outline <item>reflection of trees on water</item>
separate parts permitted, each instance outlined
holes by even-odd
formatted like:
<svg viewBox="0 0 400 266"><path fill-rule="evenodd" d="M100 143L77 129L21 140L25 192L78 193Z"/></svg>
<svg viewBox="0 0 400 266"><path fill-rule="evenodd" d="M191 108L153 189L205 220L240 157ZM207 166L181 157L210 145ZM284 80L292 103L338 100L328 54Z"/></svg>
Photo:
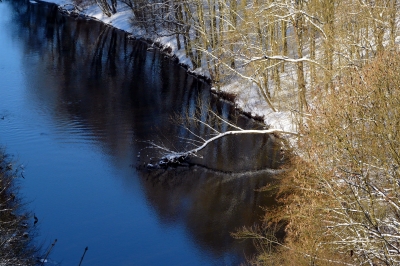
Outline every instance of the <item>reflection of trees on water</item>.
<svg viewBox="0 0 400 266"><path fill-rule="evenodd" d="M133 164L136 160L136 151L141 150L146 144L131 140L171 140L165 145L185 146L180 137L190 137L188 131L172 123L169 118L175 114L193 114L200 110L197 103L201 102L225 118L230 117L234 112L233 106L213 98L208 90L204 89L204 84L187 75L184 70L155 51L147 52L147 44L128 41L124 33L99 23L82 19L70 19L58 13L56 5L30 5L25 10L19 6L20 1L14 1L21 25L16 28L17 33L22 35L28 44L25 48L27 53L37 53L38 57L27 57L25 64L38 63L37 73L28 73L27 77L31 83L34 97L38 98L40 104L48 105L59 127L68 127L77 121L85 132L99 141L116 161L125 161L128 156ZM254 191L271 181L263 174L229 176L199 167L139 172L148 199L164 222L172 218L185 225L190 233L202 247L217 253L231 250L235 244L238 249L243 248L230 237L229 233L244 225L251 225L262 213L260 206L272 204L272 197ZM214 170L231 171L254 170L279 167L280 158L278 145L272 136L253 136L229 137L220 140L203 151L204 159L193 161ZM237 116L236 120L243 128L255 126L253 121ZM199 115L205 121L212 123L201 109ZM208 128L199 128L203 134Z"/></svg>
<svg viewBox="0 0 400 266"><path fill-rule="evenodd" d="M92 129L92 134L99 139L108 139L104 143L112 153L116 148L128 147L132 137L123 139L120 132L134 132L134 138L140 140L152 138L150 129L160 128L165 135L175 135L177 129L170 125L169 117L176 112L180 112L186 108L187 99L194 97L199 93L208 94L207 92L198 90L202 85L186 75L184 70L178 67L155 52L146 52L147 45L140 42L129 42L124 34L119 31L96 22L79 19L68 19L58 13L55 6L30 5L25 11L20 10L19 19L23 25L30 25L21 32L30 43L34 43L33 47L26 47L28 54L33 49L40 52L40 61L38 73L28 76L37 89L36 93L41 95L53 105L59 119L66 119L66 115L71 119L77 119L88 128ZM31 64L35 58L29 57L26 64ZM46 76L49 70L55 72L53 76ZM51 92L47 89L51 83Z"/></svg>
<svg viewBox="0 0 400 266"><path fill-rule="evenodd" d="M274 197L263 192L257 192L256 190L275 180L264 175L245 175L232 177L222 174L217 174L212 171L205 171L196 167L190 169L179 168L167 171L159 170L141 174L147 198L165 223L183 223L190 233L204 249L209 250L217 255L234 250L240 254L244 249L248 255L252 247L249 242L237 242L228 234L243 226L250 226L257 222L263 214L261 206L269 206L274 204Z"/></svg>

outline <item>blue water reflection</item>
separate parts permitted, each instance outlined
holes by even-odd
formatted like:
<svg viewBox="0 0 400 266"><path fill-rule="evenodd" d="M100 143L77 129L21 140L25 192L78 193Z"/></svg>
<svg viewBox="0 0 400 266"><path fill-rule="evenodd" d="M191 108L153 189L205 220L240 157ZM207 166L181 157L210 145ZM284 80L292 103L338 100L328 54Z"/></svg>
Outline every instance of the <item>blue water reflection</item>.
<svg viewBox="0 0 400 266"><path fill-rule="evenodd" d="M47 248L57 237L57 243L51 254L52 262L77 266L85 247L89 247L83 265L237 265L253 252L251 243L239 243L230 237L230 232L243 225L253 225L262 213L261 206L273 203L273 196L253 191L274 179L264 174L235 176L216 171L247 167L253 169L278 167L278 149L272 137L249 137L238 140L224 140L205 152L209 155L200 163L207 166L155 171L138 171L135 167L149 160L155 151L143 150L146 140L168 141L179 147L178 137L186 134L183 129L170 121L171 115L196 110L199 99L227 115L233 111L233 106L219 102L210 95L207 85L187 75L184 70L156 51L147 52L145 43L128 41L124 33L92 21L69 18L60 14L54 5L34 4L21 0L0 2L0 119L0 142L25 168L21 191L30 209L39 217L39 235L37 242ZM251 122L241 117L239 122L246 124Z"/></svg>

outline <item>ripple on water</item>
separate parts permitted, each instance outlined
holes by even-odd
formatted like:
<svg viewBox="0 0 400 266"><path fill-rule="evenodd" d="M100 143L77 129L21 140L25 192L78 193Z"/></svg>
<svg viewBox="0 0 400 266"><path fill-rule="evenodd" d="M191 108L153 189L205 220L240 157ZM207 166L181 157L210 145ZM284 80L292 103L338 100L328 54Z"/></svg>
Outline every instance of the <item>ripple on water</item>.
<svg viewBox="0 0 400 266"><path fill-rule="evenodd" d="M93 126L89 124L86 124L82 121L78 120L79 118L74 119L65 119L58 122L55 126L55 137L58 142L68 144L96 144L99 140L103 138L105 134L104 130L97 129Z"/></svg>

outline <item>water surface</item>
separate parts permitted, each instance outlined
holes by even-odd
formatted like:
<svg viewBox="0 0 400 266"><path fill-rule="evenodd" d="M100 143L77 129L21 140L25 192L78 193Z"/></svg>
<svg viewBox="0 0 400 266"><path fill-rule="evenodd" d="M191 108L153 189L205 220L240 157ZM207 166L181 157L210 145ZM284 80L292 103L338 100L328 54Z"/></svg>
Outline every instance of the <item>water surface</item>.
<svg viewBox="0 0 400 266"><path fill-rule="evenodd" d="M254 251L250 242L240 242L232 239L229 233L242 226L255 224L263 213L261 206L272 204L274 196L254 191L272 181L273 177L261 172L251 175L248 170L278 168L279 153L273 137L263 136L229 137L203 151L204 159L197 159L198 166L165 170L148 171L137 167L156 159L159 154L154 149L146 149L148 140L163 144L169 148L181 149L187 146L188 131L169 119L176 114L198 114L207 121L203 106L208 106L225 118L234 119L245 128L254 122L241 116L235 116L233 105L214 99L207 85L187 75L183 69L156 51L147 51L148 44L138 41L129 41L123 32L90 20L69 18L59 13L56 6L17 0L0 2L0 144L22 164L25 178L21 180L21 192L30 209L39 218L37 243L47 248L57 237L58 241L51 254L52 263L77 266L85 247L89 247L83 265L237 265ZM200 127L200 133L208 130ZM231 174L239 170L243 174Z"/></svg>

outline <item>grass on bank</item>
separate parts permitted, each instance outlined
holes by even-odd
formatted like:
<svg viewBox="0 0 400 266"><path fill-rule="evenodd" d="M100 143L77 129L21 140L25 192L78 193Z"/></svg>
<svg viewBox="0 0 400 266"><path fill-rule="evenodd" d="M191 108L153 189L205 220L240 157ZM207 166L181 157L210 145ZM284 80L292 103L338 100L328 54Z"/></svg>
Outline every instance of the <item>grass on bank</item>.
<svg viewBox="0 0 400 266"><path fill-rule="evenodd" d="M18 170L8 156L0 149L0 265L11 265L15 266L20 265L35 265L36 261L35 255L37 254L37 249L33 246L32 241L34 235L33 220L30 214L24 210L24 207L18 194L18 179L21 175Z"/></svg>
<svg viewBox="0 0 400 266"><path fill-rule="evenodd" d="M353 68L348 70L335 80L335 88L328 91L318 99L312 114L312 119L301 129L302 137L295 157L292 162L293 168L283 176L279 196L281 204L277 209L267 211L264 219L266 225L283 220L286 224L284 241L277 241L267 229L253 230L246 229L235 235L240 238L254 238L259 248L259 255L250 263L254 265L400 265L400 85L400 53L396 51L386 51L361 69Z"/></svg>

